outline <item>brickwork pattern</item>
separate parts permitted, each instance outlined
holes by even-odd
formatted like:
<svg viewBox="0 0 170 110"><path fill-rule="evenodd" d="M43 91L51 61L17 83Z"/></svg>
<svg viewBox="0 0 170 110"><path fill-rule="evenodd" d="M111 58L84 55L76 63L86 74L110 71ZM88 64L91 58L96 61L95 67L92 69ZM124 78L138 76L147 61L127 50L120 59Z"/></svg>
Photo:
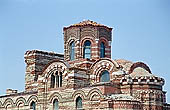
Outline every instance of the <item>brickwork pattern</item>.
<svg viewBox="0 0 170 110"><path fill-rule="evenodd" d="M46 52L38 50L32 50L25 53L26 70L25 81L25 92L18 92L17 90L7 89L7 94L0 97L0 110L30 110L31 103L35 102L36 106L36 110L53 110L53 104L54 100L58 101L59 110L77 110L76 105L76 100L79 96L82 100L82 106L81 110L125 110L170 110L170 104L166 104L166 92L162 90L165 82L163 78L156 76L152 73L147 65L141 62L132 63L134 62L121 59L113 60L111 58L111 54L112 28L88 20L72 25L68 27L64 27L64 55L51 52ZM91 59L83 59L83 48L85 40L89 40L91 43ZM109 72L110 82L100 82L101 75L104 70ZM71 42L75 42L75 59L72 61L70 61L70 46ZM56 72L60 73L61 86L54 85L53 88L51 85L53 81L52 76L55 76L55 81L59 81L56 77ZM100 59L100 44L102 41L105 45L105 57Z"/></svg>

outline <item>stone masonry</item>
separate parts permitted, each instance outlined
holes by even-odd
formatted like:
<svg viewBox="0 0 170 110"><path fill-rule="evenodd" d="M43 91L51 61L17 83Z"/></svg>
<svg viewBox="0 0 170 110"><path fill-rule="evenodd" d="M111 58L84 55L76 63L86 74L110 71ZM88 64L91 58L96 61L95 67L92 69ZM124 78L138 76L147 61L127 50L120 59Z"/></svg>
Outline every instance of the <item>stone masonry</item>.
<svg viewBox="0 0 170 110"><path fill-rule="evenodd" d="M170 104L166 103L166 92L162 89L165 82L163 78L154 75L150 69L149 66L142 62L132 62L127 60L121 59L112 60L111 57L112 28L97 23L93 21L87 20L79 23L68 26L63 28L64 34L64 54L59 54L52 52L48 52L37 50L30 50L26 52L24 56L26 65L25 82L25 90L22 92L18 92L17 90L7 89L6 95L0 96L0 110L170 110ZM90 54L90 58L85 56Z"/></svg>

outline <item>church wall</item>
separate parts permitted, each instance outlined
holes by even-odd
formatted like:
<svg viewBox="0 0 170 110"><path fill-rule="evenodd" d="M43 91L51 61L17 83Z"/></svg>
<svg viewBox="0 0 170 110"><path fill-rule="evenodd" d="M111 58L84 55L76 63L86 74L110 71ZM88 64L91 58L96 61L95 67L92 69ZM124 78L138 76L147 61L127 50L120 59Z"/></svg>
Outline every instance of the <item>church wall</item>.
<svg viewBox="0 0 170 110"><path fill-rule="evenodd" d="M3 96L0 96L0 104L1 102L0 106L1 110L19 110L17 109L22 110L30 110L30 103L33 101L38 102L38 98L36 94L36 92L32 92L28 93L20 93Z"/></svg>
<svg viewBox="0 0 170 110"><path fill-rule="evenodd" d="M25 83L25 90L27 91L36 90L37 88L37 83L38 75L42 74L42 72L45 66L52 61L56 59L60 59L61 60L63 59L63 55L59 54L52 53L51 51L51 53L35 50L31 50L33 51L27 51L24 56L26 65Z"/></svg>
<svg viewBox="0 0 170 110"><path fill-rule="evenodd" d="M151 71L147 65L141 62L134 63L126 60L111 60L111 53L112 28L102 25L92 21L88 20L79 23L68 27L64 27L64 55L51 52L46 52L37 50L27 51L24 56L26 64L25 87L25 91L17 93L17 90L8 89L6 95L0 97L0 110L31 110L31 106L35 101L36 106L36 110L53 110L54 104L53 106L54 101L58 101L59 110L76 110L76 102L78 98L82 102L82 106L81 110L140 110L170 110L170 105L166 103L166 93L167 92L163 91L164 79L153 75ZM86 49L90 49L91 58L83 58L84 54L84 44L87 40L91 41L91 46L87 45ZM70 60L70 44L75 41L75 59ZM100 58L100 46L103 41L105 48L105 54L104 58Z"/></svg>

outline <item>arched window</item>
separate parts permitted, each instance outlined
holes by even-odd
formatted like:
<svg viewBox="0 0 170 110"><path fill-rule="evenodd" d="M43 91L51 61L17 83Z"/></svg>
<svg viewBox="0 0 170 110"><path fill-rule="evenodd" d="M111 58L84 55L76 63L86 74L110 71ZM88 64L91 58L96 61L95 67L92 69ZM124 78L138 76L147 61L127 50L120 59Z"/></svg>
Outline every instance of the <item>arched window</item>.
<svg viewBox="0 0 170 110"><path fill-rule="evenodd" d="M110 77L109 72L105 70L105 71L102 72L100 78L100 82L109 82L110 81Z"/></svg>
<svg viewBox="0 0 170 110"><path fill-rule="evenodd" d="M55 77L52 73L51 78L51 88L54 88L55 86Z"/></svg>
<svg viewBox="0 0 170 110"><path fill-rule="evenodd" d="M84 53L83 57L85 58L89 58L90 60L91 56L91 42L87 40L86 42L85 40L84 47Z"/></svg>
<svg viewBox="0 0 170 110"><path fill-rule="evenodd" d="M30 107L31 110L36 110L36 103L33 101L32 100Z"/></svg>
<svg viewBox="0 0 170 110"><path fill-rule="evenodd" d="M58 100L56 98L53 102L53 110L58 110L59 108L58 104Z"/></svg>
<svg viewBox="0 0 170 110"><path fill-rule="evenodd" d="M82 98L81 97L77 97L76 102L76 109L78 110L82 110Z"/></svg>
<svg viewBox="0 0 170 110"><path fill-rule="evenodd" d="M73 41L70 45L70 60L74 60L75 58L75 43Z"/></svg>
<svg viewBox="0 0 170 110"><path fill-rule="evenodd" d="M56 73L51 75L51 85L50 86L51 88L62 87L62 72L60 72L56 71Z"/></svg>
<svg viewBox="0 0 170 110"><path fill-rule="evenodd" d="M56 87L59 87L59 78L58 71L56 71Z"/></svg>
<svg viewBox="0 0 170 110"><path fill-rule="evenodd" d="M104 58L105 56L105 46L103 42L101 42L100 47L100 58Z"/></svg>
<svg viewBox="0 0 170 110"><path fill-rule="evenodd" d="M60 87L62 87L62 72L60 72L60 81L59 84L60 82Z"/></svg>

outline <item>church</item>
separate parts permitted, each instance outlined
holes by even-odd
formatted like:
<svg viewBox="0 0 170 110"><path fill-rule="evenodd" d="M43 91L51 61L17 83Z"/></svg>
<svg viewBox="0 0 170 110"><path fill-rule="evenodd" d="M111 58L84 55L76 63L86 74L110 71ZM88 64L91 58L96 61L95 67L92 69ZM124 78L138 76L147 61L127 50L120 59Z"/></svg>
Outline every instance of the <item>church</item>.
<svg viewBox="0 0 170 110"><path fill-rule="evenodd" d="M64 54L58 54L53 52L49 52L37 50L32 50L26 51L24 56L26 65L25 80L25 90L22 92L18 92L17 90L9 89L6 90L6 95L0 95L0 110L170 110L170 104L166 103L166 93L163 89L164 82L166 81L162 78L153 74L148 65L142 62L132 62L127 60L121 59L111 60L112 28L89 20L86 20L79 23L68 26L63 28L64 36L63 34L64 44Z"/></svg>

